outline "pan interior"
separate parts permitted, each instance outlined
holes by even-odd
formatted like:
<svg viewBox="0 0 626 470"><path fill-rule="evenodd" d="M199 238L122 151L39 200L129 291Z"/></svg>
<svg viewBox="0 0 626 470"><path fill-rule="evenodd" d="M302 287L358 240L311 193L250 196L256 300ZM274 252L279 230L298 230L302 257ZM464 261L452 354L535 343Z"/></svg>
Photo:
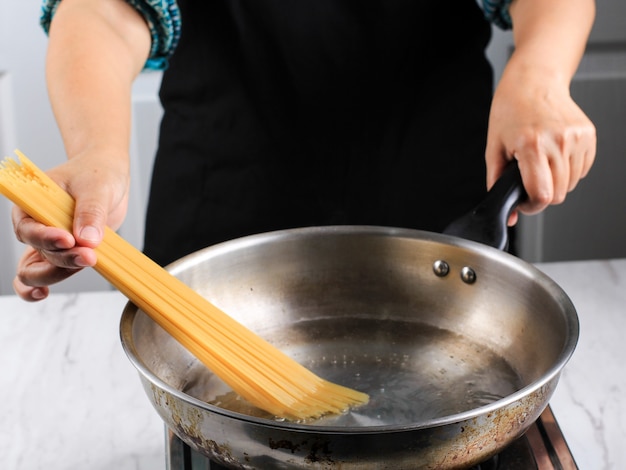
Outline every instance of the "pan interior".
<svg viewBox="0 0 626 470"><path fill-rule="evenodd" d="M329 380L370 394L369 404L340 415L330 415L306 424L325 426L377 426L414 424L457 414L483 406L510 395L521 388L521 379L508 362L488 348L458 334L423 323L416 322L342 317L301 321L274 332L264 330L264 337L275 343L281 344L281 349L311 370ZM250 405L231 391L222 381L198 364L189 369L182 391L193 397L231 411L260 418L273 419L270 415ZM285 343L284 337L293 338Z"/></svg>

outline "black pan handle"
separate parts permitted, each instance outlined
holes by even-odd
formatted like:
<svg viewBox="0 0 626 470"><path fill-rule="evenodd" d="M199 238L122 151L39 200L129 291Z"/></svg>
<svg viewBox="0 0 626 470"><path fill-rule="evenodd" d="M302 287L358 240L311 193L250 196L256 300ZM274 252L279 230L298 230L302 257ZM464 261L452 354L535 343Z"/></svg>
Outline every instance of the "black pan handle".
<svg viewBox="0 0 626 470"><path fill-rule="evenodd" d="M484 200L469 213L452 222L442 233L455 236L489 245L505 251L508 247L508 231L507 222L512 212L518 204L527 198L527 194L524 188L517 161L515 159L505 170L501 176L487 194Z"/></svg>

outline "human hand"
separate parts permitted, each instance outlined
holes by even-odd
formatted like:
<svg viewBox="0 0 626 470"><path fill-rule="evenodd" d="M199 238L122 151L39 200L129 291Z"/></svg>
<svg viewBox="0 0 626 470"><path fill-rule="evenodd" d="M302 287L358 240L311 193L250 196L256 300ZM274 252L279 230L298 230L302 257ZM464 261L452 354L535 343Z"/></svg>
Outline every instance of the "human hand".
<svg viewBox="0 0 626 470"><path fill-rule="evenodd" d="M513 158L519 161L520 172L529 198L517 208L523 213L534 214L544 210L548 205L563 203L568 192L573 190L579 181L587 175L594 161L596 152L596 134L594 125L571 98L568 84L535 71L530 72L509 68L503 75L494 95L490 116L486 152L487 174L487 184L490 188ZM515 210L509 221L510 225L516 224L518 216Z"/></svg>
<svg viewBox="0 0 626 470"><path fill-rule="evenodd" d="M96 262L96 254L94 250L102 240L106 224L114 229L119 228L126 213L128 197L129 176L126 157L118 160L101 158L96 154L87 156L74 158L48 172L49 176L74 197L76 204L72 234L60 228L48 227L34 220L19 208L14 206L12 213L12 221L17 239L28 246L18 263L16 276L13 282L14 291L24 300L35 301L45 299L49 293L49 286L65 279L85 267L94 266Z"/></svg>

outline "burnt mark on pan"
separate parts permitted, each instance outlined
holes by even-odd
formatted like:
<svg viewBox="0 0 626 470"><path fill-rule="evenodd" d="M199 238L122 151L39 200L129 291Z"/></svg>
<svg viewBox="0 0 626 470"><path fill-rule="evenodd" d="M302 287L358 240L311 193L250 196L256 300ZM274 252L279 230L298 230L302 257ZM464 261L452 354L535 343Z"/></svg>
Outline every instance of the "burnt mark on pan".
<svg viewBox="0 0 626 470"><path fill-rule="evenodd" d="M329 441L321 441L313 444L308 454L305 458L306 461L312 463L327 463L332 464L333 460L331 457L332 452L329 447L330 447Z"/></svg>
<svg viewBox="0 0 626 470"><path fill-rule="evenodd" d="M312 442L307 454L304 458L307 463L326 463L330 464L335 463L331 457L330 443L326 439ZM288 440L274 440L270 437L269 442L269 446L272 450L285 449L289 451L293 454L300 452L301 448L306 448L309 444L308 440L304 440L298 443Z"/></svg>
<svg viewBox="0 0 626 470"><path fill-rule="evenodd" d="M273 440L270 436L269 441L269 446L272 450L283 449L289 450L293 454L299 451L301 445L306 445L306 441L304 441L300 444L293 443L292 441L286 440Z"/></svg>

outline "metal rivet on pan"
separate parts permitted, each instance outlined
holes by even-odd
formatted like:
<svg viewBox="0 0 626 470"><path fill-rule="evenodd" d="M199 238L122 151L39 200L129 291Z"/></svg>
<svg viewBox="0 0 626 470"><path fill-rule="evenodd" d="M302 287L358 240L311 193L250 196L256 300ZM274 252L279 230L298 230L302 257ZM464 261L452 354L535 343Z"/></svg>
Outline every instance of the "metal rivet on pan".
<svg viewBox="0 0 626 470"><path fill-rule="evenodd" d="M435 274L439 277L444 277L448 275L450 270L448 263L442 260L438 260L433 263L433 270Z"/></svg>
<svg viewBox="0 0 626 470"><path fill-rule="evenodd" d="M476 274L474 270L470 267L463 267L461 271L461 278L465 283L469 284L473 284L476 280Z"/></svg>

